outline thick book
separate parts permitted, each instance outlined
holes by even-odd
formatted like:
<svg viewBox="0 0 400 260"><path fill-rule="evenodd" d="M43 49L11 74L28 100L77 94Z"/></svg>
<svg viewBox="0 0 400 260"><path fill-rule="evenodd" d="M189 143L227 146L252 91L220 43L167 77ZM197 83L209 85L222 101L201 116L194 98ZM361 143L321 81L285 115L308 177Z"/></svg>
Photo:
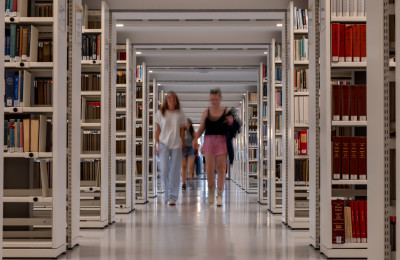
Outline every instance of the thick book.
<svg viewBox="0 0 400 260"><path fill-rule="evenodd" d="M356 243L356 234L355 217L355 208L354 201L350 201L349 204L350 204L351 212L351 217L352 233L352 238L351 243Z"/></svg>
<svg viewBox="0 0 400 260"><path fill-rule="evenodd" d="M332 85L332 120L335 121L340 121L341 119L341 86L339 85Z"/></svg>
<svg viewBox="0 0 400 260"><path fill-rule="evenodd" d="M367 92L366 85L358 85L358 104L357 102L358 110L358 119L361 121L366 121L367 119Z"/></svg>
<svg viewBox="0 0 400 260"><path fill-rule="evenodd" d="M356 85L350 85L350 120L353 121L357 121L358 119L358 86Z"/></svg>
<svg viewBox="0 0 400 260"><path fill-rule="evenodd" d="M20 152L24 152L24 133L23 120L21 120L19 124L20 124L20 137L19 135L20 142L20 146L19 150Z"/></svg>
<svg viewBox="0 0 400 260"><path fill-rule="evenodd" d="M344 210L344 201L342 200L332 200L332 243L335 244L343 244L345 241L345 231Z"/></svg>
<svg viewBox="0 0 400 260"><path fill-rule="evenodd" d="M307 155L308 153L308 131L306 130L300 130L299 133L299 155Z"/></svg>
<svg viewBox="0 0 400 260"><path fill-rule="evenodd" d="M353 26L351 25L346 25L345 32L345 61L348 62L352 62L353 60Z"/></svg>
<svg viewBox="0 0 400 260"><path fill-rule="evenodd" d="M360 235L361 243L367 243L366 228L366 223L367 225L365 218L366 211L365 210L365 205L364 201L359 201L359 206L360 224Z"/></svg>
<svg viewBox="0 0 400 260"><path fill-rule="evenodd" d="M358 25L353 25L353 62L360 62L361 60L361 54L360 50L361 44L360 46L361 41L360 36L360 26Z"/></svg>
<svg viewBox="0 0 400 260"><path fill-rule="evenodd" d="M359 24L360 30L360 50L361 62L366 62L367 60L367 50L366 46L367 42L366 33L366 24L361 24L360 26Z"/></svg>
<svg viewBox="0 0 400 260"><path fill-rule="evenodd" d="M344 62L345 60L345 37L346 25L344 24L340 24L339 29L339 62Z"/></svg>
<svg viewBox="0 0 400 260"><path fill-rule="evenodd" d="M30 151L33 152L39 152L39 119L30 119Z"/></svg>
<svg viewBox="0 0 400 260"><path fill-rule="evenodd" d="M341 166L342 170L342 179L346 180L350 179L350 168L349 170L350 164L350 142L349 137L342 136L344 137L341 138L342 144L342 162Z"/></svg>
<svg viewBox="0 0 400 260"><path fill-rule="evenodd" d="M352 219L351 212L351 207L347 206L344 207L345 225L345 243L351 243L352 241L352 224L351 217Z"/></svg>
<svg viewBox="0 0 400 260"><path fill-rule="evenodd" d="M355 218L354 222L356 234L355 239L356 237L356 243L361 243L360 225L359 205L359 201L354 201L354 214Z"/></svg>
<svg viewBox="0 0 400 260"><path fill-rule="evenodd" d="M350 115L350 89L349 85L341 85L341 119L344 121L349 121Z"/></svg>
<svg viewBox="0 0 400 260"><path fill-rule="evenodd" d="M332 165L332 176L334 180L338 180L341 179L341 161L342 153L341 149L342 149L341 137L335 136L332 139L332 145L333 153L332 158L333 156Z"/></svg>
<svg viewBox="0 0 400 260"><path fill-rule="evenodd" d="M12 107L14 102L15 81L15 76L16 72L7 70L6 72L5 70L5 106L8 107Z"/></svg>
<svg viewBox="0 0 400 260"><path fill-rule="evenodd" d="M350 179L353 180L357 180L358 178L358 148L359 138L357 137L350 137Z"/></svg>
<svg viewBox="0 0 400 260"><path fill-rule="evenodd" d="M7 152L8 150L8 127L9 123L8 120L4 120L4 138L3 142L4 140L3 147L3 152Z"/></svg>
<svg viewBox="0 0 400 260"><path fill-rule="evenodd" d="M14 90L13 105L14 107L18 107L19 105L19 95L20 85L19 76L19 72L16 72L14 78Z"/></svg>
<svg viewBox="0 0 400 260"><path fill-rule="evenodd" d="M30 119L23 119L24 139L24 152L29 152L31 151L30 146Z"/></svg>
<svg viewBox="0 0 400 260"><path fill-rule="evenodd" d="M331 40L332 38L332 45L331 43L332 49L332 62L337 62L339 61L339 57L340 39L340 24L338 23L332 23L332 35Z"/></svg>
<svg viewBox="0 0 400 260"><path fill-rule="evenodd" d="M364 180L368 179L367 178L367 137L359 137L358 148L358 161L359 175L359 179Z"/></svg>

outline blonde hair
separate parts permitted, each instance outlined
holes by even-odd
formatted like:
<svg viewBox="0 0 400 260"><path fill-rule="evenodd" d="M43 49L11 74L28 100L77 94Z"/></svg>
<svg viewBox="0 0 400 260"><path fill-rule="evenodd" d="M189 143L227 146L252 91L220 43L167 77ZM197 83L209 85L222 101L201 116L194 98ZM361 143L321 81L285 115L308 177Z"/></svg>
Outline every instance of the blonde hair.
<svg viewBox="0 0 400 260"><path fill-rule="evenodd" d="M176 99L176 105L175 109L178 110L180 110L180 103L178 97L174 91L170 91L167 93L167 97L169 95L174 95ZM167 99L166 97L161 107L161 112L163 116L165 116L165 112L168 108L168 104Z"/></svg>

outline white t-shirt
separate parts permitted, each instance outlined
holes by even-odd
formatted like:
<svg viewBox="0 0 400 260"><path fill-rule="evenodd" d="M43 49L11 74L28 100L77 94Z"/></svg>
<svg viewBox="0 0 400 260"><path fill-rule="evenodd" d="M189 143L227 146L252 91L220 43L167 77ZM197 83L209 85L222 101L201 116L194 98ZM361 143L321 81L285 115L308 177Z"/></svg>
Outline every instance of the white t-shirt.
<svg viewBox="0 0 400 260"><path fill-rule="evenodd" d="M180 128L186 124L186 120L184 114L181 110L176 110L172 112L168 110L165 111L164 117L159 109L156 114L155 122L160 126L161 131L159 137L159 141L168 147L169 149L182 148L182 141L180 135Z"/></svg>

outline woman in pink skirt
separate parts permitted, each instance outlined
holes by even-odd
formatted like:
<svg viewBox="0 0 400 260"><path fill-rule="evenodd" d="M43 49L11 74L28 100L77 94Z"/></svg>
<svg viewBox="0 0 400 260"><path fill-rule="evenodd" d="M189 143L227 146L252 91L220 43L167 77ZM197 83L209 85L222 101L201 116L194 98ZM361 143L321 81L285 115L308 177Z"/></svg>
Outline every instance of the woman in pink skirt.
<svg viewBox="0 0 400 260"><path fill-rule="evenodd" d="M205 154L207 176L209 192L208 197L209 204L214 203L215 195L215 172L217 169L218 176L217 206L222 206L222 196L225 184L227 156L227 145L226 141L227 127L233 125L233 117L228 109L220 106L222 100L221 89L212 89L210 92L210 101L211 107L205 110L202 116L201 124L198 130L195 134L192 147L197 148L197 140L203 133L205 129L204 143L201 151L204 156Z"/></svg>

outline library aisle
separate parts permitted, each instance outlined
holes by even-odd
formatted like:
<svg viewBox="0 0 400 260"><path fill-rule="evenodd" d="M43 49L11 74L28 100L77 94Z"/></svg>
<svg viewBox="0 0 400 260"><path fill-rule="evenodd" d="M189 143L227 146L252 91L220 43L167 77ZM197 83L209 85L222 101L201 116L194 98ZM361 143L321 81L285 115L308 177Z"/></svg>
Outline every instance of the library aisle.
<svg viewBox="0 0 400 260"><path fill-rule="evenodd" d="M83 259L87 260L96 259L118 260L127 259L154 259L284 259L288 260L293 259L299 260L306 259L326 259L319 252L308 245L308 231L292 231L283 224L280 215L273 215L267 211L267 207L259 204L256 195L247 194L231 181L227 181L223 207L209 206L207 199L206 180L190 180L186 191L182 191L177 205L173 207L163 204L162 195L144 205L136 205L135 214L117 215L116 224L101 230L81 230L81 236L80 245L73 250L69 250L66 255L62 255L58 259Z"/></svg>

